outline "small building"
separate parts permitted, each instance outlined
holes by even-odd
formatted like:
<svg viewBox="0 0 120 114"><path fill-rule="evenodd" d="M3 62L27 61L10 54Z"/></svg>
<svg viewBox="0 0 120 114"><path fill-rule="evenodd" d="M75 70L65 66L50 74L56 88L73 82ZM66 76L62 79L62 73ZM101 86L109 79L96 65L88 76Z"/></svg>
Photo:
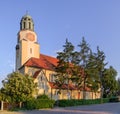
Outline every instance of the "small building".
<svg viewBox="0 0 120 114"><path fill-rule="evenodd" d="M40 53L40 45L37 40L37 35L34 30L34 23L32 18L30 15L26 14L27 15L23 16L20 22L20 29L17 35L16 55L16 71L18 71L24 74L28 74L34 78L34 82L37 83L38 87L38 94L44 94L48 95L51 99L56 99L54 100L61 99L82 99L83 97L83 89L79 90L78 91L77 87L72 84L64 84L62 87L61 94L58 94L59 87L56 85L55 84L55 68L57 65L58 59L54 57L48 56L50 55L45 55ZM86 93L86 99L92 99L99 98L100 96L100 92L97 92L96 94L91 91L91 89L86 87L85 89ZM68 89L69 86L69 91Z"/></svg>

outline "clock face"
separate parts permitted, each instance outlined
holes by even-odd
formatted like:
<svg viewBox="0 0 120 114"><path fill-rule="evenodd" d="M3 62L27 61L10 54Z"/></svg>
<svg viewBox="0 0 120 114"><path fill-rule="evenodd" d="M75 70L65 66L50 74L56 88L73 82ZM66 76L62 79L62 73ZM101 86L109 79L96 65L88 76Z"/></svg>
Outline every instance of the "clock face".
<svg viewBox="0 0 120 114"><path fill-rule="evenodd" d="M35 38L34 34L30 33L27 33L26 36L28 40L33 41L35 40Z"/></svg>

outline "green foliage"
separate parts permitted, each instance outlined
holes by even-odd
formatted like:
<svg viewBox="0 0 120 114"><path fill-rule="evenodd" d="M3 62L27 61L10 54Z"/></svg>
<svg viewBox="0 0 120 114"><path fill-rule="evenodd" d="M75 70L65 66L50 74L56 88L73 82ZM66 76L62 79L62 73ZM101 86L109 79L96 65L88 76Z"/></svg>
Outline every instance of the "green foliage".
<svg viewBox="0 0 120 114"><path fill-rule="evenodd" d="M117 71L111 66L107 69L105 69L104 74L102 78L103 88L104 88L103 95L105 97L111 97L117 95L118 87L118 83L116 79L117 73Z"/></svg>
<svg viewBox="0 0 120 114"><path fill-rule="evenodd" d="M87 100L83 99L78 100L76 99L73 99L69 100L63 100L55 101L58 102L58 105L60 107L75 106L84 105L97 104L101 104L101 99L91 99ZM104 98L103 100L102 98L102 103L106 103L109 102L109 98ZM56 104L57 104L57 103L56 103Z"/></svg>
<svg viewBox="0 0 120 114"><path fill-rule="evenodd" d="M37 99L42 99L43 100L44 99L49 100L50 99L47 95L43 94L38 96L37 95Z"/></svg>
<svg viewBox="0 0 120 114"><path fill-rule="evenodd" d="M50 99L49 98L47 95L41 95L36 98L38 99L33 98L26 102L25 104L25 108L29 110L37 109L48 108L53 108L55 101Z"/></svg>
<svg viewBox="0 0 120 114"><path fill-rule="evenodd" d="M60 90L59 91L61 90L63 84L68 83L69 83L70 78L69 75L71 72L71 67L72 67L70 63L72 63L72 55L74 51L74 47L71 42L70 42L66 39L65 45L63 45L63 49L64 48L62 52L58 52L57 55L58 53L57 59L59 59L58 64L56 68L56 73L57 71L56 78L56 85L59 86Z"/></svg>
<svg viewBox="0 0 120 114"><path fill-rule="evenodd" d="M79 60L80 67L81 65L85 70L87 63L88 65L89 54L90 56L91 50L89 44L87 43L84 37L83 36L82 40L78 46L79 48L78 54Z"/></svg>
<svg viewBox="0 0 120 114"><path fill-rule="evenodd" d="M77 89L83 88L84 91L87 89L84 88L89 87L93 90L91 91L97 92L100 87L100 77L99 75L101 71L104 67L104 61L105 57L103 52L99 50L98 46L97 49L97 53L93 53L89 45L83 37L82 40L78 46L79 51L75 51L74 47L70 41L69 43L67 39L64 46L63 44L63 52L59 52L56 54L58 54L57 58L59 59L58 65L56 69L57 74L56 75L56 83L59 87L60 89L65 82L66 84L66 79L67 81L68 85L70 80L71 81L79 88ZM84 93L83 91L83 96L85 100L85 91Z"/></svg>
<svg viewBox="0 0 120 114"><path fill-rule="evenodd" d="M120 96L120 76L117 80L118 86L118 88L117 95Z"/></svg>
<svg viewBox="0 0 120 114"><path fill-rule="evenodd" d="M77 84L78 87L81 87L82 85L83 91L83 99L85 99L86 95L85 91L87 90L85 88L89 86L90 85L92 84L90 83L91 81L90 82L91 78L90 76L91 76L89 72L88 74L89 70L89 67L88 66L91 52L92 52L89 45L86 41L84 37L83 36L82 40L78 46L79 49L78 54L78 58L79 62L78 66L81 67L82 67L84 74L82 77L83 81L82 79L81 84ZM81 80L80 77L79 80Z"/></svg>
<svg viewBox="0 0 120 114"><path fill-rule="evenodd" d="M76 85L78 89L83 88L83 96L84 100L86 96L86 87L89 87L91 90L92 91L96 93L100 88L101 92L101 98L102 98L104 94L104 97L110 97L114 95L118 92L118 86L120 86L120 84L118 85L120 82L116 82L115 77L117 73L116 73L115 69L112 68L108 69L105 68L107 64L105 61L106 56L105 56L104 52L99 49L99 47L98 46L96 52L93 52L89 45L83 37L82 40L78 46L77 50L75 50L75 46L70 42L67 39L64 46L63 44L63 48L64 48L62 52L58 52L57 54L58 54L57 58L59 59L58 64L56 70L56 84L59 88L60 90L62 89L62 85L66 83L69 84L70 80L71 81ZM119 92L120 94L120 89ZM68 88L69 90L69 87Z"/></svg>
<svg viewBox="0 0 120 114"><path fill-rule="evenodd" d="M97 47L97 52L95 53L91 52L90 57L89 55L88 63L86 69L86 74L88 78L87 79L88 83L89 82L90 87L92 90L92 91L96 93L97 92L100 87L101 89L101 98L102 96L102 89L103 85L101 84L103 84L101 79L103 76L103 72L105 69L105 65L106 67L107 63L105 63L105 56L104 52L99 49L99 47Z"/></svg>
<svg viewBox="0 0 120 114"><path fill-rule="evenodd" d="M109 102L119 102L119 98L117 97L111 97L109 100Z"/></svg>
<svg viewBox="0 0 120 114"><path fill-rule="evenodd" d="M29 97L30 99L32 95L36 86L34 82L33 83L33 78L27 75L23 75L17 72L12 72L14 73L9 74L6 79L2 81L3 85L3 89L2 87L1 92L5 97L6 95L6 101L9 102L23 102L29 99Z"/></svg>

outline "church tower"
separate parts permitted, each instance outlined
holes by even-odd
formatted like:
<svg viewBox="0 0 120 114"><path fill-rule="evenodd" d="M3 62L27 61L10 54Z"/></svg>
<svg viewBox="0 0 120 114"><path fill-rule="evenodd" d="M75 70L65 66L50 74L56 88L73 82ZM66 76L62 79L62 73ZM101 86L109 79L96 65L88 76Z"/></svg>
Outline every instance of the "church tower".
<svg viewBox="0 0 120 114"><path fill-rule="evenodd" d="M17 38L16 53L16 71L27 61L32 57L37 58L39 58L40 54L40 47L37 41L37 36L35 32L34 31L34 23L32 17L30 15L26 14L27 15L23 16L20 22L20 31L18 33Z"/></svg>

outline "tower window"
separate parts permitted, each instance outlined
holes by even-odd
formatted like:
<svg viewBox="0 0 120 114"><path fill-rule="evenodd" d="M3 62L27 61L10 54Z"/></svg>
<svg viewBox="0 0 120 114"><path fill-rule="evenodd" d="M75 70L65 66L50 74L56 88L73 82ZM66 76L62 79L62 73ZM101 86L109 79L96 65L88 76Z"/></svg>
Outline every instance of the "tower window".
<svg viewBox="0 0 120 114"><path fill-rule="evenodd" d="M29 21L29 29L31 29L31 23Z"/></svg>
<svg viewBox="0 0 120 114"><path fill-rule="evenodd" d="M26 27L26 23L24 21L24 30Z"/></svg>
<svg viewBox="0 0 120 114"><path fill-rule="evenodd" d="M27 18L24 18L25 21Z"/></svg>
<svg viewBox="0 0 120 114"><path fill-rule="evenodd" d="M32 48L30 48L30 54L32 54Z"/></svg>

